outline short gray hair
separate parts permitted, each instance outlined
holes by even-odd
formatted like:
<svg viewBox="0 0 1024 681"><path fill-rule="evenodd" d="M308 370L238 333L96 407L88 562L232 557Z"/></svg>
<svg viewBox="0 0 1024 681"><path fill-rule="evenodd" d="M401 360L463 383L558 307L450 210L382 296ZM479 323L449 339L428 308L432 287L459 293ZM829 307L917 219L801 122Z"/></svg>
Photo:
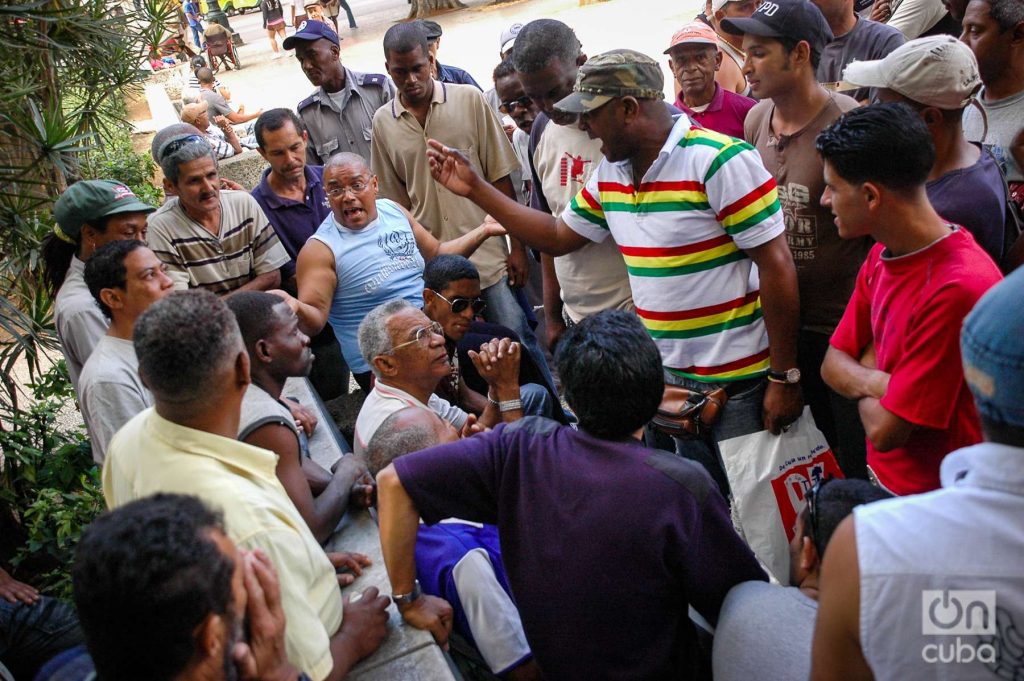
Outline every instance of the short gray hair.
<svg viewBox="0 0 1024 681"><path fill-rule="evenodd" d="M438 429L430 417L435 421L441 419L434 412L417 407L406 407L388 416L380 425L371 438L366 450L367 462L371 475L375 476L395 459L401 456L437 445L441 442ZM425 418L414 418L422 413Z"/></svg>
<svg viewBox="0 0 1024 681"><path fill-rule="evenodd" d="M388 320L395 314L406 309L417 309L405 299L396 299L381 304L368 313L358 327L358 340L360 351L364 359L370 366L375 375L380 375L377 369L373 364L373 358L392 351L393 345L387 326Z"/></svg>
<svg viewBox="0 0 1024 681"><path fill-rule="evenodd" d="M167 126L158 131L155 135L151 143L151 155L154 161L159 165L160 163L160 154L166 144L174 139L194 135L202 135L202 131L190 124L182 122L178 122Z"/></svg>
<svg viewBox="0 0 1024 681"><path fill-rule="evenodd" d="M222 391L220 383L222 372L244 347L235 317L224 301L208 291L194 289L173 293L149 307L137 320L133 332L133 341L139 364L139 371L147 387L161 401L184 406L202 406L218 398Z"/></svg>
<svg viewBox="0 0 1024 681"><path fill-rule="evenodd" d="M170 138L162 147L159 164L164 175L175 186L180 178L180 165L191 162L204 157L211 157L216 167L217 161L216 154L205 138L186 141L179 147L168 154L165 150L172 144L189 136Z"/></svg>

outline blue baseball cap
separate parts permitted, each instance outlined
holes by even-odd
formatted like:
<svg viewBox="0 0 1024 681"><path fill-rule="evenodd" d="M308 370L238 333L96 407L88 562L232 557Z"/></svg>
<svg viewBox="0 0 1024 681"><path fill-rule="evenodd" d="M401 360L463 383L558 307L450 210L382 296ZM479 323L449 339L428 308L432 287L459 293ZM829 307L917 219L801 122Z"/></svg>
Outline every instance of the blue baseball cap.
<svg viewBox="0 0 1024 681"><path fill-rule="evenodd" d="M300 24L296 33L286 38L282 43L285 50L290 50L294 48L296 42L303 41L315 41L323 38L329 40L335 45L339 45L340 39L336 32L328 25L323 22L311 20L305 20Z"/></svg>
<svg viewBox="0 0 1024 681"><path fill-rule="evenodd" d="M1024 427L1024 316L1020 312L1020 302L1024 293L1024 268L1020 268L985 294L966 318L961 331L961 349L965 379L974 397L978 412L989 420L1016 427Z"/></svg>

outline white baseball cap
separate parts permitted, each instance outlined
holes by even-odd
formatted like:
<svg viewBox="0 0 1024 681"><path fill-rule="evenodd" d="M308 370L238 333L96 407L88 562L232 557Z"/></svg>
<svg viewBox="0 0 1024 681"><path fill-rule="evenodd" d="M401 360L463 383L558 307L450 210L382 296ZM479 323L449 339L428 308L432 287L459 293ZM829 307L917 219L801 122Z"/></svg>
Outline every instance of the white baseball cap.
<svg viewBox="0 0 1024 681"><path fill-rule="evenodd" d="M894 91L915 102L945 110L957 110L966 106L981 84L976 58L970 48L952 36L941 35L915 39L904 44L880 60L855 62L848 65L843 73L843 80L861 87L883 87Z"/></svg>
<svg viewBox="0 0 1024 681"><path fill-rule="evenodd" d="M725 5L734 0L710 0L711 5L714 12L721 10Z"/></svg>
<svg viewBox="0 0 1024 681"><path fill-rule="evenodd" d="M503 31L500 37L499 46L500 46L499 53L503 54L513 47L515 41L524 24L519 22L515 22Z"/></svg>

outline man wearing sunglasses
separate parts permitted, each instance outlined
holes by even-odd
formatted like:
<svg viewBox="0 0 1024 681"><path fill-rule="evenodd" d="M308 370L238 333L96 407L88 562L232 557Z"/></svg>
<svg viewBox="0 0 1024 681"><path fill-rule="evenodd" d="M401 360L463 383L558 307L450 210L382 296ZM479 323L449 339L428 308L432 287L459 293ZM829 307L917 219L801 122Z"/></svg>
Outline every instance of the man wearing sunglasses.
<svg viewBox="0 0 1024 681"><path fill-rule="evenodd" d="M745 582L733 587L723 603L714 637L713 658L714 678L718 681L737 681L755 678L766 681L808 678L810 669L810 649L817 610L819 574L822 559L833 533L840 522L852 513L855 507L891 497L889 493L863 479L835 480L830 478L817 482L806 494L807 504L797 518L790 543L790 583L785 586L756 581Z"/></svg>
<svg viewBox="0 0 1024 681"><path fill-rule="evenodd" d="M521 341L513 331L505 327L485 322L480 319L487 303L482 299L479 272L467 258L456 255L441 255L428 263L424 271L423 310L428 317L442 327L449 367L448 375L437 384L436 394L470 413L482 414L487 406L488 381L477 370L468 353L495 338L507 338L514 342ZM564 414L556 394L545 386L543 375L529 350L521 346L518 378L524 415L540 415L564 421Z"/></svg>

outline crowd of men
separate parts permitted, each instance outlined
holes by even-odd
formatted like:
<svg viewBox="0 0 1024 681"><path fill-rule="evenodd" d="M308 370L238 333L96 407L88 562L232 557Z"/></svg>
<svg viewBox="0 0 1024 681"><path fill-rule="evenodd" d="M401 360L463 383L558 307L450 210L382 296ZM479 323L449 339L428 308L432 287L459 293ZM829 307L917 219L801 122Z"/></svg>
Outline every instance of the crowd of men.
<svg viewBox="0 0 1024 681"><path fill-rule="evenodd" d="M454 631L500 679L1012 679L1024 676L1024 533L1024 270L1019 218L1024 166L1024 4L1019 0L951 0L936 14L917 0L861 6L853 0L709 0L705 12L664 40L676 100L670 105L659 61L629 48L588 57L571 27L550 18L512 25L500 37L493 86L486 94L466 71L437 62L442 26L422 21L395 24L383 37L386 73L359 73L341 64L341 41L331 25L309 18L285 42L316 91L296 106L246 115L231 107L209 69L197 69L201 98L152 140L167 201L149 207L118 181L78 181L57 198L44 253L61 344L111 509L86 530L73 567L76 616L0 570L0 659L32 659L42 679L341 679L386 639L388 604L445 646ZM789 547L789 574L771 574L733 523L739 505L719 443L766 430L778 438L807 417L822 431L843 475L803 488ZM317 418L282 394L287 379L306 377L325 400L347 391L350 373L366 397L355 423L353 450L327 471L305 454ZM390 596L370 587L344 600L339 592L370 564L366 556L323 549L346 513L376 505ZM682 388L719 410L691 436L651 427L667 388ZM270 165L252 192L219 177L217 160L245 145L229 125L252 119L251 143Z"/></svg>

